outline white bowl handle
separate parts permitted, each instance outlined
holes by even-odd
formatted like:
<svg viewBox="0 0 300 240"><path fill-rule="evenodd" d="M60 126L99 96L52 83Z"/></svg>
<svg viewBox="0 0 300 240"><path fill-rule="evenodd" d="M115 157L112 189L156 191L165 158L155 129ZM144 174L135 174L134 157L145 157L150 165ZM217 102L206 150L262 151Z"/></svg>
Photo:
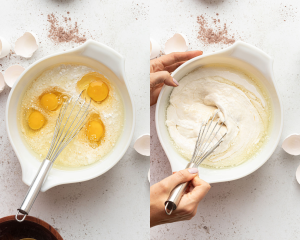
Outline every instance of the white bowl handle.
<svg viewBox="0 0 300 240"><path fill-rule="evenodd" d="M100 62L112 70L119 79L125 82L125 58L113 49L101 43L97 42L93 40L88 40L82 45L74 50L78 52L80 55L88 57Z"/></svg>
<svg viewBox="0 0 300 240"><path fill-rule="evenodd" d="M261 72L272 84L273 82L273 60L271 57L261 50L249 44L245 43L241 41L237 41L233 46L228 48L224 50L223 55L231 56L232 57L243 61L250 64L251 65Z"/></svg>

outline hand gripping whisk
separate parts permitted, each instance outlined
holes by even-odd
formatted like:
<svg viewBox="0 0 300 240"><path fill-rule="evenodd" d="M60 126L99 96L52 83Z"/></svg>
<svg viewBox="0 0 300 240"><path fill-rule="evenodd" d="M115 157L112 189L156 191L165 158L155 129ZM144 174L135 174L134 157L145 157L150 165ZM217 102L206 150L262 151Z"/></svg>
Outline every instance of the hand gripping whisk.
<svg viewBox="0 0 300 240"><path fill-rule="evenodd" d="M227 133L226 131L223 135L220 134L218 135L219 132L224 123L219 120L215 123L213 122L215 118L219 111L215 111L217 112L205 122L202 122L194 150L191 160L187 165L186 168L197 168L203 161L205 159L218 147ZM167 215L171 215L171 214L177 207L189 183L188 182L177 185L172 191L168 199L165 203L165 211ZM221 135L221 137L218 136Z"/></svg>
<svg viewBox="0 0 300 240"><path fill-rule="evenodd" d="M51 143L50 148L46 157L43 161L38 172L33 181L28 191L24 200L15 217L18 222L24 221L40 191L41 188L46 179L49 172L54 162L58 156L63 150L81 130L85 124L85 121L89 113L88 109L91 103L91 99L87 105L86 100L82 101L81 97L82 91L76 100L72 97L68 100L64 101L61 107L54 131L53 137ZM21 212L23 215L22 219L17 219Z"/></svg>

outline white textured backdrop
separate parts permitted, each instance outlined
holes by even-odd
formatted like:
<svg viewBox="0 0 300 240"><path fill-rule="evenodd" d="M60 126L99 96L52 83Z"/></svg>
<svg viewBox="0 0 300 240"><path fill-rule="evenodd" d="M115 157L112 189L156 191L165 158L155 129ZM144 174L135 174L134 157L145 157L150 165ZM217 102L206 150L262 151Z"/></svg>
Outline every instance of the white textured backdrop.
<svg viewBox="0 0 300 240"><path fill-rule="evenodd" d="M140 156L132 147L134 140L139 136L150 131L149 126L149 36L148 18L149 6L148 1L128 0L117 1L107 0L100 1L92 0L27 0L23 1L17 0L6 1L1 0L0 11L0 35L10 41L11 45L26 31L32 31L36 33L41 43L36 53L28 60L12 54L5 58L0 60L0 71L4 71L9 65L18 64L26 67L40 58L53 53L69 49L79 44L73 43L62 43L56 44L47 37L50 24L47 20L47 15L53 13L62 24L63 16L70 17L72 26L78 21L79 33L84 34L86 31L86 37L103 43L113 48L126 58L126 73L134 100L136 111L136 128L131 146L126 154L116 166L102 176L86 182L59 186L39 195L31 212L31 216L36 216L49 223L58 230L64 239L69 240L82 239L86 240L109 239L149 239L149 184L147 178L147 173L149 166L149 158ZM21 180L21 168L8 139L5 127L5 106L10 89L6 87L4 92L0 93L0 218L9 215L13 215L21 203L28 188Z"/></svg>
<svg viewBox="0 0 300 240"><path fill-rule="evenodd" d="M176 32L185 34L190 42L189 50L201 49L206 53L218 50L227 46L217 44L205 45L201 40L197 39L199 27L196 17L205 14L208 19L212 17L219 19L221 24L226 23L229 35L235 34L235 39L244 41L260 48L274 58L274 69L276 81L283 102L284 112L284 125L282 137L280 143L272 157L259 170L248 176L237 181L213 184L210 191L199 206L197 215L190 221L174 223L155 227L151 229L151 240L184 239L188 240L199 239L244 240L253 239L299 239L300 228L299 230L300 210L299 204L300 194L300 187L295 178L296 169L300 163L299 158L290 156L283 151L280 146L283 140L288 134L300 132L300 110L300 41L300 2L296 0L246 0L242 1L234 0L172 0L151 0L150 17L150 35L162 45ZM171 174L171 168L157 137L154 120L155 106L151 108L151 184L158 182Z"/></svg>

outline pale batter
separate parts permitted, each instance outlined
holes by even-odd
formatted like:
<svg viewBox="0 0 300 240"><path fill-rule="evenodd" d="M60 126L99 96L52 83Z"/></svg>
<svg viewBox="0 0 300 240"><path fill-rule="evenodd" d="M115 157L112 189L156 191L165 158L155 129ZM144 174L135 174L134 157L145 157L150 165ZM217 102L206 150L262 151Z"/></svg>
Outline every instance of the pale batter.
<svg viewBox="0 0 300 240"><path fill-rule="evenodd" d="M237 166L252 157L261 147L268 137L268 131L271 119L271 106L269 98L263 86L256 79L252 78L238 70L227 67L215 65L211 66L202 67L190 73L181 79L178 86L172 92L170 98L170 104L167 110L167 118L166 123L168 127L170 136L174 141L176 147L181 154L187 159L191 158L202 120L204 121L218 109L221 111L217 118L225 119L225 125L221 131L223 132L227 130L227 134L221 144L211 156L201 164L211 167L219 168Z"/></svg>

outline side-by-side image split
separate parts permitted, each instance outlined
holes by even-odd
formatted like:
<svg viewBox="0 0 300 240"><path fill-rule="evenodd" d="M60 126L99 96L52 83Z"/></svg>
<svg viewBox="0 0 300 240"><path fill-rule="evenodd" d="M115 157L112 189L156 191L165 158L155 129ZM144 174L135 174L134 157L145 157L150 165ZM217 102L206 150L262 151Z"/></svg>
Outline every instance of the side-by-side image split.
<svg viewBox="0 0 300 240"><path fill-rule="evenodd" d="M300 66L299 43L300 3L296 0L263 0L258 2L233 0L151 0L117 1L43 0L1 1L2 5L0 37L0 240L128 240L186 240L297 239L300 232L297 223L300 210L297 206L300 195L300 135L297 120L299 116Z"/></svg>

